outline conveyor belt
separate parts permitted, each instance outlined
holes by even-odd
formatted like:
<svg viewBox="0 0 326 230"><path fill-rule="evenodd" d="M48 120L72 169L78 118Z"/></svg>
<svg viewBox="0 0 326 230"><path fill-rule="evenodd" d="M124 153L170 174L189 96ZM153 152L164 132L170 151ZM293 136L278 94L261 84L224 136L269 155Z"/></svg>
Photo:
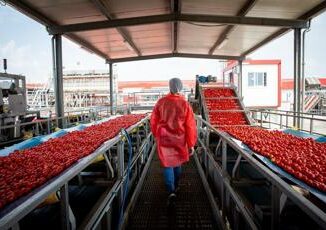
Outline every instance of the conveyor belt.
<svg viewBox="0 0 326 230"><path fill-rule="evenodd" d="M168 194L165 187L163 179L162 170L156 154L156 152L137 202L134 209L130 214L127 230L136 229L217 229L217 228L212 215L211 208L193 158L188 164L183 166L182 170L183 170L179 185L180 189L178 192L175 208L167 208L167 198Z"/></svg>

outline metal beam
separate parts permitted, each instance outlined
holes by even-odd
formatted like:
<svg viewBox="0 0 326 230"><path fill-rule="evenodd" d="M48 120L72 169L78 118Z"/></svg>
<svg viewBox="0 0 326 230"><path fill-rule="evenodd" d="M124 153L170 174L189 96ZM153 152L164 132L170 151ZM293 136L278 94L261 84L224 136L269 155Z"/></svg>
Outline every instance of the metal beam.
<svg viewBox="0 0 326 230"><path fill-rule="evenodd" d="M325 0L319 4L299 17L298 19L307 20L309 20L326 11L326 2Z"/></svg>
<svg viewBox="0 0 326 230"><path fill-rule="evenodd" d="M102 52L95 47L93 45L86 41L73 34L66 34L65 37L76 43L77 43L83 48L87 50L91 53L93 53L106 60L110 60L110 57L106 54Z"/></svg>
<svg viewBox="0 0 326 230"><path fill-rule="evenodd" d="M91 0L96 7L100 10L103 15L105 15L108 20L111 20L115 18L109 13L109 10L108 1L98 0ZM135 52L138 56L141 56L141 52L132 40L130 36L127 31L123 28L118 27L116 29L120 34L123 38L125 42L127 42L130 46Z"/></svg>
<svg viewBox="0 0 326 230"><path fill-rule="evenodd" d="M26 1L16 0L6 0L5 2L9 4L11 6L16 9L20 12L30 17L36 21L46 26L53 26L57 24L58 23L56 23L45 16L39 12L34 10Z"/></svg>
<svg viewBox="0 0 326 230"><path fill-rule="evenodd" d="M243 84L242 77L243 62L244 61L240 60L238 62L239 67L238 80L238 88L239 96L242 97L242 82Z"/></svg>
<svg viewBox="0 0 326 230"><path fill-rule="evenodd" d="M112 116L113 114L113 64L111 61L109 64L110 80L110 112Z"/></svg>
<svg viewBox="0 0 326 230"><path fill-rule="evenodd" d="M45 26L48 28L54 26L59 26L57 23L52 20L51 20L41 13L33 9L32 8L28 3L16 0L7 0L6 2L20 12L26 15ZM77 36L72 34L68 34L64 36L66 37L74 42L78 43L80 45L90 51L105 59L109 59L108 55L106 55L90 44Z"/></svg>
<svg viewBox="0 0 326 230"><path fill-rule="evenodd" d="M110 21L103 21L84 23L73 24L60 26L56 26L49 28L50 34L60 34L76 32L94 30L109 28L114 28L158 23L170 22L174 21L187 22L213 23L231 25L240 25L263 26L277 27L294 28L308 28L308 22L304 20L279 19L273 18L246 17L238 16L205 15L193 14L172 14L168 14L138 17L118 19L114 19Z"/></svg>
<svg viewBox="0 0 326 230"><path fill-rule="evenodd" d="M216 49L224 40L228 38L228 37L233 30L234 32L235 27L234 25L231 25L227 26L218 38L217 40L211 48L210 47L209 54L213 54L213 53ZM237 16L245 16L253 7L256 4L257 0L248 0L245 4L239 11L237 14Z"/></svg>
<svg viewBox="0 0 326 230"><path fill-rule="evenodd" d="M295 117L293 119L293 126L299 129L300 129L300 119L296 117L296 116L300 116L300 108L301 104L300 102L301 86L300 88L301 82L301 29L295 29L294 32L294 94L293 109Z"/></svg>
<svg viewBox="0 0 326 230"><path fill-rule="evenodd" d="M241 56L246 56L259 48L271 41L281 36L285 33L289 31L289 29L281 29L279 30L266 38L248 50L241 54Z"/></svg>
<svg viewBox="0 0 326 230"><path fill-rule="evenodd" d="M172 38L172 51L173 53L177 53L178 47L178 27L179 23L176 21L175 20L172 24L172 32L171 30ZM181 4L179 0L171 0L171 12L175 14L180 14L181 10L181 8L180 4Z"/></svg>
<svg viewBox="0 0 326 230"><path fill-rule="evenodd" d="M54 82L55 100L55 106L56 114L57 118L62 118L64 115L64 109L63 88L63 81L62 50L62 39L61 35L54 35L52 39L52 43L53 63ZM58 126L62 129L64 125L62 119L58 119Z"/></svg>
<svg viewBox="0 0 326 230"><path fill-rule="evenodd" d="M279 30L266 38L262 41L251 48L244 52L243 52L241 56L246 56L271 41L283 35L291 29L287 29L283 28ZM326 11L326 1L323 1L315 7L298 17L299 20L309 20L321 13L325 11ZM309 28L309 24L308 22L308 26Z"/></svg>
<svg viewBox="0 0 326 230"><path fill-rule="evenodd" d="M213 59L232 60L242 60L242 57L238 56L217 55L198 54L186 53L185 53L169 53L165 54L161 54L153 55L141 56L129 57L125 58L111 59L112 62L116 63L123 62L136 61L152 59L169 58L174 57L193 58L200 58Z"/></svg>
<svg viewBox="0 0 326 230"><path fill-rule="evenodd" d="M158 23L174 21L175 17L174 18L174 14L165 14L163 15L157 15L149 16L135 17L129 18L117 19L93 22L81 23L67 25L59 26L55 26L49 29L50 34L64 33L68 33L84 31L96 30L110 28L133 26Z"/></svg>

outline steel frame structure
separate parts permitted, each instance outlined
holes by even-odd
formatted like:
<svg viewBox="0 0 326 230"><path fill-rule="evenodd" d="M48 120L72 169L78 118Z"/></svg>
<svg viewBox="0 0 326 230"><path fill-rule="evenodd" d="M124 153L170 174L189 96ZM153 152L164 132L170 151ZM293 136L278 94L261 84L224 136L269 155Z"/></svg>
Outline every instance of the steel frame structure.
<svg viewBox="0 0 326 230"><path fill-rule="evenodd" d="M112 213L119 214L122 208L122 198L127 185L129 190L136 183L140 183L141 174L145 173L144 166L149 164L150 161L148 161L153 144L153 138L149 128L148 116L140 121L128 128L127 131L130 135L134 135L135 139L133 146L135 153L130 164L132 172L129 184L126 184L127 176L127 171L125 167L125 161L124 156L126 152L124 147L127 141L126 137L122 133L104 143L96 150L91 154L81 159L75 164L68 168L57 176L25 196L20 198L2 211L1 215L0 228L5 229L14 228L19 229L19 221L25 216L36 208L47 197L52 193L60 191L61 215L61 223L62 229L75 229L74 217L69 204L69 198L68 191L69 181L75 177L82 175L82 171L94 161L99 155L104 154L106 164L108 168L108 173L114 174L112 163L108 154L115 150L117 161L115 165L116 173L114 185L103 194L80 225L82 229L94 229L100 223L105 223L108 228L114 224L109 218ZM112 202L117 199L118 207L113 207Z"/></svg>
<svg viewBox="0 0 326 230"><path fill-rule="evenodd" d="M187 14L181 13L181 4L180 0L172 0L170 4L171 13L167 14L119 19L114 19L110 13L107 5L101 0L92 0L95 6L105 15L108 20L103 21L64 25L59 25L41 13L34 9L27 3L15 0L6 1L17 8L24 13L46 26L50 34L54 35L57 45L53 46L55 72L57 84L60 84L61 73L60 66L60 62L62 67L61 49L60 44L61 34L77 42L83 47L93 52L102 57L109 63L143 60L158 58L175 57L202 58L237 60L244 60L245 56L272 40L282 35L291 29L298 31L303 28L308 28L310 19L326 9L326 1L322 2L296 19L283 19L255 17L247 17L245 16L255 4L256 0L248 0L237 13L236 16L214 15ZM215 23L228 25L221 35L210 49L207 55L188 53L181 54L177 52L178 44L178 22L196 22ZM163 54L143 56L123 27L159 23L163 23L168 22L173 23L172 30L172 52L167 54ZM235 25L269 26L282 28L261 42L238 56L212 55L217 46L222 43L233 30ZM134 57L111 59L109 55L102 52L86 41L73 34L73 32L94 30L99 29L104 29L107 28L116 28L125 40L133 49L137 55ZM301 56L297 47L294 52L299 64L295 63L295 72L300 73ZM56 94L57 104L61 104L60 88L57 89ZM300 88L296 87L295 95L300 95ZM61 108L57 107L57 113L61 114ZM298 81L300 81L300 74L297 75Z"/></svg>
<svg viewBox="0 0 326 230"><path fill-rule="evenodd" d="M288 28L307 28L309 25L308 21L300 19L295 20L289 19L266 18L260 17L227 16L217 15L186 14L178 13L171 13L167 14L148 16L136 17L101 21L58 26L49 26L48 31L51 35L58 34L63 34L77 32L112 28L116 28L140 25L159 23L172 22L190 22L211 23L215 23L229 25L240 25L263 26L277 27Z"/></svg>
<svg viewBox="0 0 326 230"><path fill-rule="evenodd" d="M212 191L216 191L213 198L217 198L218 202L216 205L222 214L223 221L230 223L231 227L235 229L248 227L254 229L266 228L266 223L259 219L257 214L258 204L254 204L254 208L250 203L249 198L238 188L245 187L263 186L268 189L267 193L270 194L270 205L267 207L271 214L267 221L271 223L271 229L278 229L280 224L280 216L284 205L284 201L289 199L320 226L321 228L325 228L326 224L326 213L319 207L302 195L293 189L289 184L254 157L253 152L246 152L234 142L230 136L223 132L215 129L207 122L197 115L197 124L199 136L197 153L202 169L205 173L205 179L211 181ZM245 166L249 167L261 176L257 178L247 178L243 174L241 168ZM217 140L213 148L208 148L213 134ZM239 227L239 223L244 224Z"/></svg>
<svg viewBox="0 0 326 230"><path fill-rule="evenodd" d="M310 113L303 113L301 112L299 116L296 112L295 112L280 110L257 109L250 109L249 111L256 114L254 117L256 124L262 126L260 127L269 128L276 127L281 129L286 128L292 128L292 125L289 124L295 119L303 121L308 121L309 123L309 129L305 129L305 128L302 124L300 128L299 129L300 131L309 132L310 134L325 135L326 133L321 132L317 130L314 130L314 125L316 122L323 123L322 127L324 124L326 128L326 119L320 118L318 118L318 115ZM279 117L276 121L271 121L270 117L272 116Z"/></svg>
<svg viewBox="0 0 326 230"><path fill-rule="evenodd" d="M223 41L228 38L229 35L234 31L235 27L234 25L229 25L224 29L222 33L212 47L210 48L209 53L209 54L213 54L213 53L220 44L222 44ZM257 1L258 0L248 0L244 5L239 11L236 16L243 17L253 8Z"/></svg>

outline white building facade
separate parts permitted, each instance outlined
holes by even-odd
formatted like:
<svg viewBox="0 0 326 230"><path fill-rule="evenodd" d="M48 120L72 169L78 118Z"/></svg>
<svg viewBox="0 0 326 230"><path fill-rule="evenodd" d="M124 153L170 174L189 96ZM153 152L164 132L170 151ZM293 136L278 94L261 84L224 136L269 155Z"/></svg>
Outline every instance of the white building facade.
<svg viewBox="0 0 326 230"><path fill-rule="evenodd" d="M241 92L245 106L251 108L276 108L280 107L281 103L281 60L244 60L242 66L242 92ZM239 79L239 71L240 69L237 61L228 62L223 72L223 82L231 84L238 88L240 84Z"/></svg>

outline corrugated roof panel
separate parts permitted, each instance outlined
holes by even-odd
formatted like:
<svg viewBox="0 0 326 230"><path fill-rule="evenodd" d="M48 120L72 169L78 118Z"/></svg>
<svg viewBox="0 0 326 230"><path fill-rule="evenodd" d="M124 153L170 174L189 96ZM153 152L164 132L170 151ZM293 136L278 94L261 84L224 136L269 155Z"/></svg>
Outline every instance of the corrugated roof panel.
<svg viewBox="0 0 326 230"><path fill-rule="evenodd" d="M320 85L321 84L318 78L312 77L307 77L309 78L305 78L306 83L309 85Z"/></svg>
<svg viewBox="0 0 326 230"><path fill-rule="evenodd" d="M117 31L116 29L100 29L102 30L97 30L74 33L78 36L87 42L90 43L96 48L106 54L111 58L117 58L122 56L118 53L120 52L129 57L131 56L135 56L136 55L134 51L125 43L123 38L122 37Z"/></svg>
<svg viewBox="0 0 326 230"><path fill-rule="evenodd" d="M123 39L116 29L103 29L99 30L95 30L73 33L79 36L88 41L96 43L100 41L110 42L119 41L123 41Z"/></svg>
<svg viewBox="0 0 326 230"><path fill-rule="evenodd" d="M41 13L45 15L50 19L55 22L62 25L67 24L71 24L87 22L101 21L107 19L102 14L95 6L91 1L87 0L71 0L67 1L61 0L55 1L57 0L26 0L26 2L34 7Z"/></svg>
<svg viewBox="0 0 326 230"><path fill-rule="evenodd" d="M309 9L314 7L320 3L324 1L322 0L259 0L247 15L247 16L258 17L276 18L293 19L297 18L300 16Z"/></svg>
<svg viewBox="0 0 326 230"><path fill-rule="evenodd" d="M142 54L145 55L154 55L163 54L167 54L171 53L171 47L162 47L158 46L160 47L144 48L142 50Z"/></svg>
<svg viewBox="0 0 326 230"><path fill-rule="evenodd" d="M236 26L234 30L228 37L228 38L220 48L218 46L217 48L214 52L215 55L242 55L240 54L245 51L249 48L247 47L252 47L259 42L278 30L280 29L277 27L271 27L249 26Z"/></svg>
<svg viewBox="0 0 326 230"><path fill-rule="evenodd" d="M135 1L125 0L99 0L104 9L91 0L23 0L11 2L17 9L46 25L53 24L64 25L108 20L104 13L106 9L111 18L121 18L136 17L171 13L172 2L167 0L139 0ZM116 58L137 56L131 45L143 55L149 54L172 53L172 22L155 25L147 25L124 28L119 32L115 29L98 30L73 34L77 37L70 36L71 39L82 45L87 47L104 58L106 53L111 58ZM181 14L229 15L234 16L238 14L245 5L250 10L245 16L293 19L312 11L308 17L314 16L325 9L325 1L321 0L257 0L252 8L247 0L180 0ZM276 27L242 26L236 26L234 31L229 32L227 44L217 48L213 54L218 55L235 55L248 54L244 51L250 51L271 40L277 35L289 30L280 30ZM202 27L179 22L178 37L178 52L203 54L207 54L224 30L225 26L213 27ZM130 40L130 45L123 40ZM315 11L311 9L318 6Z"/></svg>
<svg viewBox="0 0 326 230"><path fill-rule="evenodd" d="M156 48L159 50L164 50L165 54L167 50L171 52L172 45L171 40L171 29L172 31L171 23L161 23L157 24L153 24L137 26L129 27L125 27L132 39L135 43L140 49L143 55L153 54L152 50ZM159 54L159 52L155 52L155 54Z"/></svg>
<svg viewBox="0 0 326 230"><path fill-rule="evenodd" d="M134 1L126 0L109 0L111 1L106 1L109 9L111 14L113 14L115 18L125 18L134 17L145 16L163 14L169 13L171 8L170 5L170 1L162 0L138 0Z"/></svg>
<svg viewBox="0 0 326 230"><path fill-rule="evenodd" d="M181 22L179 28L178 52L190 53L192 52L196 53L200 53L207 54L221 33L225 28L224 24L221 26L216 24L200 23L194 23L196 24L191 23Z"/></svg>
<svg viewBox="0 0 326 230"><path fill-rule="evenodd" d="M224 15L235 16L237 13L246 2L248 0L218 0L220 1L214 0L182 0L181 3L181 13L196 14L221 15Z"/></svg>

